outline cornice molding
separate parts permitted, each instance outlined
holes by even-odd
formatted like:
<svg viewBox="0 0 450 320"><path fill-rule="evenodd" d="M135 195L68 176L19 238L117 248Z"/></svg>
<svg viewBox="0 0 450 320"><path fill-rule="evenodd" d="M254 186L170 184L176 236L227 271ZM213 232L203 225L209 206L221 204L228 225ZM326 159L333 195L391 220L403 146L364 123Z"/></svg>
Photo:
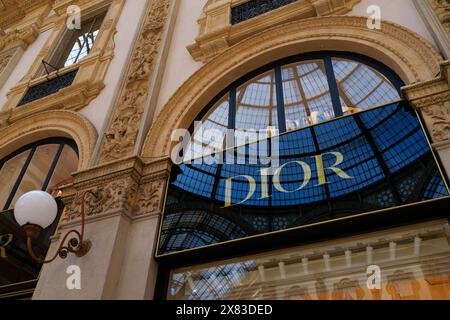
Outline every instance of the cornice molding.
<svg viewBox="0 0 450 320"><path fill-rule="evenodd" d="M35 11L44 8L50 7L54 0L0 0L0 30L6 30L24 20L28 15L32 16Z"/></svg>
<svg viewBox="0 0 450 320"><path fill-rule="evenodd" d="M240 0L212 0L207 2L198 21L200 31L193 44L189 45L187 48L195 61L207 62L228 48L269 28L291 21L296 21L313 17L335 15L342 15L348 13L361 0L321 0L297 1L261 15L235 25L231 25L231 20L232 8L247 2Z"/></svg>

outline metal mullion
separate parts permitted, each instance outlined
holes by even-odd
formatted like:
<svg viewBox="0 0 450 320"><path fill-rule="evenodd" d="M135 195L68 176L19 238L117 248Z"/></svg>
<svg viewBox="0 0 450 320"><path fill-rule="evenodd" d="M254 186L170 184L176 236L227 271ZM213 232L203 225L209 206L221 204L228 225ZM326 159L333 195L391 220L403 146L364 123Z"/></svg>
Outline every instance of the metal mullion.
<svg viewBox="0 0 450 320"><path fill-rule="evenodd" d="M302 85L301 81L300 76L296 67L292 67L292 71L293 70L295 74L294 73L295 82L296 82L299 89L299 90L307 116L310 117L311 115L311 110L309 107L309 102L307 98L306 99L306 94ZM310 99L312 100L317 97L314 97ZM313 71L320 69L319 66L318 68ZM319 97L321 96L320 94Z"/></svg>
<svg viewBox="0 0 450 320"><path fill-rule="evenodd" d="M333 106L335 117L338 117L343 116L343 112L336 78L335 76L331 57L327 56L328 57L324 57L324 61L327 79Z"/></svg>
<svg viewBox="0 0 450 320"><path fill-rule="evenodd" d="M319 142L314 127L311 127L310 129L311 135L316 151L316 155L318 155L320 154L322 150L320 148ZM330 201L331 196L330 191L328 185L328 181L324 186L326 194L327 200L327 201L329 204L330 209L331 209L329 201ZM324 171L325 177L326 181L327 179L327 177L325 172ZM317 173L317 179L319 179L318 174L318 170Z"/></svg>
<svg viewBox="0 0 450 320"><path fill-rule="evenodd" d="M229 114L228 125L228 129L235 129L236 123L236 117L237 109L236 111L237 106L236 101L236 87L232 87L230 90L229 95Z"/></svg>
<svg viewBox="0 0 450 320"><path fill-rule="evenodd" d="M402 203L401 197L396 188L389 169L382 155L382 152L374 140L370 131L365 125L358 114L355 116L355 120L358 126L367 140L367 141L371 147L377 161L380 166L385 177L385 181L387 182L390 187L395 200L398 206Z"/></svg>
<svg viewBox="0 0 450 320"><path fill-rule="evenodd" d="M43 191L47 190L48 186L56 168L65 145L64 144L60 144L50 167L46 178L41 189Z"/></svg>
<svg viewBox="0 0 450 320"><path fill-rule="evenodd" d="M281 67L282 66L278 65L275 68L275 83L276 87L277 107L278 118L279 130L281 132L286 132L286 122L284 106L284 92L282 82L282 76Z"/></svg>
<svg viewBox="0 0 450 320"><path fill-rule="evenodd" d="M8 210L9 206L10 206L19 187L22 181L35 153L37 147L36 146L32 148L28 157L22 168L20 173L7 200L3 210Z"/></svg>

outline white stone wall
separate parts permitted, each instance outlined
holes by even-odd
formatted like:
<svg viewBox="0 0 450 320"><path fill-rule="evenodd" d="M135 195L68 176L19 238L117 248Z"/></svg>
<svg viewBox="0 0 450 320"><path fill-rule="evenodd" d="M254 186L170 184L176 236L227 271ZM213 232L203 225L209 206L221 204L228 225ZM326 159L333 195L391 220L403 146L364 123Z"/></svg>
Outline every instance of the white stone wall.
<svg viewBox="0 0 450 320"><path fill-rule="evenodd" d="M193 42L198 33L199 28L197 21L201 14L203 7L207 1L205 0L181 0L178 16L175 27L162 85L157 106L157 112L159 112L184 81L201 68L202 63L196 62L190 55L185 47ZM362 0L353 10L349 15L358 16L367 16L367 8L371 5L377 5L381 7L382 19L394 22L407 28L417 33L437 48L432 36L426 27L416 8L411 0Z"/></svg>
<svg viewBox="0 0 450 320"><path fill-rule="evenodd" d="M376 5L380 7L381 11L382 19L396 23L409 29L417 33L431 43L436 49L437 46L415 6L412 0L361 0L361 2L354 7L350 15L359 16L367 16L367 8L372 5Z"/></svg>
<svg viewBox="0 0 450 320"><path fill-rule="evenodd" d="M126 71L126 67L129 60L129 56L136 36L139 29L143 14L145 13L146 4L146 0L127 0L124 7L117 26L117 32L115 36L115 45L114 58L111 63L105 78L105 87L97 97L87 106L80 112L85 116L94 124L98 132L101 132L106 120L110 118L106 116L111 113L114 106L116 95L120 89L121 81Z"/></svg>

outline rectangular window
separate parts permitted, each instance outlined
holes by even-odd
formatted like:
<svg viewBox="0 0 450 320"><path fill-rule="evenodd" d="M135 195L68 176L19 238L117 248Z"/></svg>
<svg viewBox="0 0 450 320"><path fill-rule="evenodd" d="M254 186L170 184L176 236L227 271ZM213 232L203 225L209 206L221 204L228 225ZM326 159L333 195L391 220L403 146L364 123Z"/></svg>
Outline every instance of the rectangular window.
<svg viewBox="0 0 450 320"><path fill-rule="evenodd" d="M84 58L90 53L92 49L107 11L105 7L100 11L92 14L81 21L81 28L72 30L66 29L54 53L48 60L43 62L43 67L42 74L48 73L75 64Z"/></svg>
<svg viewBox="0 0 450 320"><path fill-rule="evenodd" d="M234 25L258 16L276 9L297 1L298 0L251 0L247 2L233 8L232 9L232 24Z"/></svg>

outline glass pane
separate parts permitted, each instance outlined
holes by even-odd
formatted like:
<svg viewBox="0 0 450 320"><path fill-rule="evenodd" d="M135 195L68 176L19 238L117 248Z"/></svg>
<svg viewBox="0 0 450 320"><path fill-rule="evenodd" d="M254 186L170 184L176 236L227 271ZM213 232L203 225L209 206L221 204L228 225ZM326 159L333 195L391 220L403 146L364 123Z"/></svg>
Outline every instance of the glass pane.
<svg viewBox="0 0 450 320"><path fill-rule="evenodd" d="M167 299L172 300L380 300L419 299L450 300L450 265L447 260L450 255L450 246L444 230L449 224L435 223L433 224L411 226L407 234L397 229L329 242L316 244L314 248L303 247L274 251L268 253L175 270L171 274ZM381 268L381 285L377 288L368 288L368 265L375 265Z"/></svg>
<svg viewBox="0 0 450 320"><path fill-rule="evenodd" d="M69 183L72 181L72 173L76 172L78 167L78 157L75 151L69 146L65 145L60 157L57 165L54 172L49 184L47 191L55 196L57 196L56 192L60 187Z"/></svg>
<svg viewBox="0 0 450 320"><path fill-rule="evenodd" d="M5 163L0 171L1 184L0 182L0 210L4 210L3 209L17 179L30 153L30 149L16 156Z"/></svg>
<svg viewBox="0 0 450 320"><path fill-rule="evenodd" d="M43 186L45 180L49 172L50 168L55 156L59 146L58 144L52 144L50 145L45 145L39 146L36 150L31 162L22 180L11 204L9 209L13 208L15 203L20 196L27 192L35 190L41 190Z"/></svg>
<svg viewBox="0 0 450 320"><path fill-rule="evenodd" d="M165 207L164 217L172 222L164 223L160 234L168 240L159 244L159 255L200 247L203 243L216 244L257 234L263 234L361 214L408 204L417 203L427 199L437 199L450 195L440 173L421 126L411 106L401 101L390 105L369 110L284 134L271 140L271 164L264 158L258 158L251 162L251 150L267 151L269 143L264 140L234 149L230 152L233 157L225 157L221 165L204 163L195 165L184 163L173 168L168 193L171 205ZM187 234L190 238L202 233L201 240L178 241L180 234ZM187 221L178 219L188 212L200 219ZM214 222L220 218L227 221L227 228L223 229ZM169 246L173 241L177 241L177 246ZM215 218L204 220L203 216ZM247 155L246 161L239 161ZM273 166L269 173L269 165Z"/></svg>
<svg viewBox="0 0 450 320"><path fill-rule="evenodd" d="M344 114L348 114L387 104L396 101L400 100L399 93L389 80L379 72L364 64L344 59L333 58L333 65L343 108Z"/></svg>
<svg viewBox="0 0 450 320"><path fill-rule="evenodd" d="M186 149L187 150L184 156L185 161L198 158L204 155L212 154L215 151L223 150L225 148L224 139L227 133L229 116L229 96L227 93L220 101L215 104L203 118L202 120L195 124L195 127L193 139Z"/></svg>
<svg viewBox="0 0 450 320"><path fill-rule="evenodd" d="M276 96L275 71L271 70L249 81L237 89L236 98L236 106L237 104L235 126L236 124L236 134L239 140L255 141L254 135L250 134L245 134L245 132L256 132L260 134L259 138L263 138L267 136L266 132L272 131L278 129L277 101ZM238 142L239 145L243 143Z"/></svg>
<svg viewBox="0 0 450 320"><path fill-rule="evenodd" d="M86 33L78 37L75 42L65 63L65 67L69 66L79 61L88 55L94 43L99 31L97 30L90 33Z"/></svg>
<svg viewBox="0 0 450 320"><path fill-rule="evenodd" d="M286 126L288 131L325 121L334 117L334 112L326 74L323 61L318 60L316 61L307 61L292 64L282 67L282 74L284 97L285 106Z"/></svg>

